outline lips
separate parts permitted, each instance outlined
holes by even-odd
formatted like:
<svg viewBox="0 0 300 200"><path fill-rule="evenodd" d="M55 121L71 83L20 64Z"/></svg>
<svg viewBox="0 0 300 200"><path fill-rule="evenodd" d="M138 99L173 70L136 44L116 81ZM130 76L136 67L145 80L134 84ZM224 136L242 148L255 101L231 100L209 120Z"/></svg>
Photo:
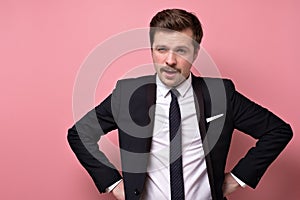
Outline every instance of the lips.
<svg viewBox="0 0 300 200"><path fill-rule="evenodd" d="M165 72L168 73L173 74L178 72L179 71L173 68L161 68L161 72Z"/></svg>

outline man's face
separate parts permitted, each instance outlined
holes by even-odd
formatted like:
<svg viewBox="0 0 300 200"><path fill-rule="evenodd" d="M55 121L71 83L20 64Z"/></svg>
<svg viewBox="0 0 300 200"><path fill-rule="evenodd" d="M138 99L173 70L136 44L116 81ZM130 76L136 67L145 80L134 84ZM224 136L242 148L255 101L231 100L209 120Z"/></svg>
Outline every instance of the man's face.
<svg viewBox="0 0 300 200"><path fill-rule="evenodd" d="M193 40L193 33L191 29L186 29L180 32L172 31L156 31L154 38L152 49L152 57L156 72L161 81L166 85L170 87L175 87L181 83L188 78L193 61L196 59L198 52L194 49Z"/></svg>

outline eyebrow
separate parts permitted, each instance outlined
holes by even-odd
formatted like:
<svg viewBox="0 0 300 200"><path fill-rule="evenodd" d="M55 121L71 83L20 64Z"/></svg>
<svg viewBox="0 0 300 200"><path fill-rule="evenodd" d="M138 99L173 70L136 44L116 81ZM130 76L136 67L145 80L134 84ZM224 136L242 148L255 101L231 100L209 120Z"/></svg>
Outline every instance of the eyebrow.
<svg viewBox="0 0 300 200"><path fill-rule="evenodd" d="M189 49L189 47L187 46L181 45L183 46L178 46L175 48L184 48Z"/></svg>
<svg viewBox="0 0 300 200"><path fill-rule="evenodd" d="M189 49L189 47L184 45L179 45L181 46L175 46L174 49L182 48L186 49ZM167 45L162 44L158 44L153 47L164 47L169 48L169 46Z"/></svg>

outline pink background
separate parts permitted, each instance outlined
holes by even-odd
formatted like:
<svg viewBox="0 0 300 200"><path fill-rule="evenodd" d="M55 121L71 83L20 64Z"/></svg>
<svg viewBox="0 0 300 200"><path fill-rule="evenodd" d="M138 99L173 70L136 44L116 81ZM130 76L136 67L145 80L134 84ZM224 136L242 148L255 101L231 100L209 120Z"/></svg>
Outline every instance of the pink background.
<svg viewBox="0 0 300 200"><path fill-rule="evenodd" d="M300 124L296 122L299 117L300 83L299 79L300 11L300 3L296 0L255 0L249 1L229 0L225 1L209 0L204 1L162 0L143 1L135 0L121 1L111 0L103 2L94 0L82 1L66 0L56 1L33 1L0 0L0 43L1 67L0 80L1 102L0 106L1 114L0 120L1 126L0 154L1 160L0 181L0 199L41 199L45 200L62 199L82 200L91 199L113 199L108 195L99 195L91 179L75 158L66 141L66 131L74 123L72 107L72 92L77 73L82 63L92 49L101 42L115 34L135 28L145 27L156 12L164 8L176 7L184 8L197 14L202 22L205 34L203 45L219 67L222 76L231 78L235 82L237 89L262 105L267 107L291 124L294 131L294 139L267 172L256 190L247 188L238 191L229 197L233 200L267 199L278 200L286 199L293 200L299 199L300 193L298 184L300 176L300 158L296 155L300 150L299 139ZM249 137L236 133L232 145L228 166L228 171L254 142ZM113 87L114 82L101 87L105 93L97 94L94 102L100 102ZM114 80L119 79L118 69L109 73ZM133 56L134 63L146 63Z"/></svg>

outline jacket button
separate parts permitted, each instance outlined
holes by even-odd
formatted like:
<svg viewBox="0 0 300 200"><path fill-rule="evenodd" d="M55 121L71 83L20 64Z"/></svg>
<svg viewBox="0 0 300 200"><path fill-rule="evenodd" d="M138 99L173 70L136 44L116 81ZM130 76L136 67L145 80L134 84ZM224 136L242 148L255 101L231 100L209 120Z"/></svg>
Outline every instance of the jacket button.
<svg viewBox="0 0 300 200"><path fill-rule="evenodd" d="M140 193L138 189L135 189L134 192L134 193L137 197Z"/></svg>

